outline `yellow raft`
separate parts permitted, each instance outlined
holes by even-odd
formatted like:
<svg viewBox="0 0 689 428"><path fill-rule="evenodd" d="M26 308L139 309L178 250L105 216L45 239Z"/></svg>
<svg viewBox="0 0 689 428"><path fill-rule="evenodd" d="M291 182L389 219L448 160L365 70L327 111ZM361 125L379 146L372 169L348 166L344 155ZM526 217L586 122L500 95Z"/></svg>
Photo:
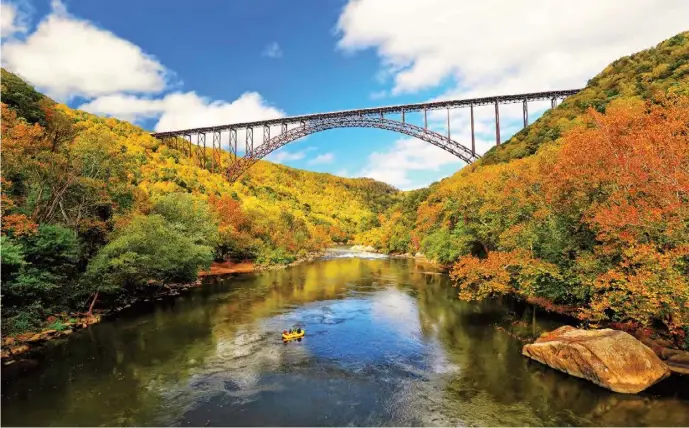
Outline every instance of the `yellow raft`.
<svg viewBox="0 0 689 428"><path fill-rule="evenodd" d="M292 340L300 338L304 336L306 331L302 328L300 333L295 332L291 333L282 333L282 339L285 340Z"/></svg>

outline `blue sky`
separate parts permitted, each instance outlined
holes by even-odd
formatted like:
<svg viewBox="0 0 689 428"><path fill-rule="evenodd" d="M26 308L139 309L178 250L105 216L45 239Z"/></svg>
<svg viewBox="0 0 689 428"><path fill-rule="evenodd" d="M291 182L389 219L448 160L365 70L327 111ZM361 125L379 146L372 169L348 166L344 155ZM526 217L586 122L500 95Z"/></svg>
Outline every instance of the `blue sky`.
<svg viewBox="0 0 689 428"><path fill-rule="evenodd" d="M273 0L198 1L69 0L61 2L16 0L2 3L2 64L51 96L71 106L136 122L150 131L237 122L271 117L434 100L583 87L587 80L619 56L646 48L687 28L680 17L689 15L688 3L680 0L666 1L661 8L647 0L624 1L624 9L614 0L607 4L586 0L564 6L541 0L528 1L523 4L437 0L303 0L290 2ZM316 134L273 153L268 159L301 168L350 176L370 176L404 189L419 188L454 172L464 164L436 147L386 131L343 128ZM476 111L480 152L487 150L494 141L491 109ZM520 106L501 111L503 141L520 128ZM452 134L461 142L468 142L468 111L452 113ZM444 116L433 116L432 123L437 130L445 133ZM531 105L532 119L547 106L543 103ZM551 12L555 19L543 20L537 17ZM514 20L525 23L521 30L514 29ZM639 24L647 29L640 35ZM659 18L649 23L647 16Z"/></svg>

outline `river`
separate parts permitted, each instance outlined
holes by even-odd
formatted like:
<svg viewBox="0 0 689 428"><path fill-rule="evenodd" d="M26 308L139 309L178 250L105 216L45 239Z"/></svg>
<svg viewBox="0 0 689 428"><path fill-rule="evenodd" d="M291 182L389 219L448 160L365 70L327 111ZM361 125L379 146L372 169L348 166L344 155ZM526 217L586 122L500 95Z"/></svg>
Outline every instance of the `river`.
<svg viewBox="0 0 689 428"><path fill-rule="evenodd" d="M419 426L477 425L595 425L676 426L689 425L689 379L674 376L637 395L617 394L535 363L520 355L522 344L514 335L533 335L558 326L558 321L532 315L530 308L511 311L507 304L495 302L467 303L458 301L447 276L426 265L409 260L335 250L324 259L284 269L220 279L208 278L208 283L186 295L123 314L50 344L41 355L42 361L20 376L3 369L2 426L43 426L155 425L214 426L414 425ZM303 340L283 344L279 332L297 323L308 332Z"/></svg>

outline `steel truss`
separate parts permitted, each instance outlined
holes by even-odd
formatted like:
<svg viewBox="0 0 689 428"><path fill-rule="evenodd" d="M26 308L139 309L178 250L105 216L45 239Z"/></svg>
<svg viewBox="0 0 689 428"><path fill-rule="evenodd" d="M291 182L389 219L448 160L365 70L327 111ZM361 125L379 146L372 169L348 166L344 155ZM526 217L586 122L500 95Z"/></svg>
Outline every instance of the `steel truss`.
<svg viewBox="0 0 689 428"><path fill-rule="evenodd" d="M201 166L215 172L221 170L223 151L221 147L222 134L225 130L229 133L227 178L232 182L237 179L256 162L281 147L304 136L329 129L355 127L384 129L408 135L420 139L443 149L469 164L480 158L476 153L474 129L474 107L493 104L495 109L496 145L500 145L500 128L499 105L523 102L523 122L526 127L528 123L528 101L551 100L551 107L557 106L557 100L579 92L579 90L565 90L460 100L445 101L323 113L209 127L157 133L151 134L170 147L184 152ZM451 139L450 126L450 109L470 107L471 131L471 149ZM447 136L428 129L427 111L439 109L447 109ZM405 115L410 112L423 112L423 127L408 123ZM245 130L245 154L241 157L238 151L237 130ZM254 145L254 127L263 127L262 145ZM210 162L206 145L206 133L212 133ZM401 113L401 121L386 119L385 114ZM271 126L280 126L280 134L271 137ZM196 151L191 140L196 135ZM288 125L299 125L291 130Z"/></svg>

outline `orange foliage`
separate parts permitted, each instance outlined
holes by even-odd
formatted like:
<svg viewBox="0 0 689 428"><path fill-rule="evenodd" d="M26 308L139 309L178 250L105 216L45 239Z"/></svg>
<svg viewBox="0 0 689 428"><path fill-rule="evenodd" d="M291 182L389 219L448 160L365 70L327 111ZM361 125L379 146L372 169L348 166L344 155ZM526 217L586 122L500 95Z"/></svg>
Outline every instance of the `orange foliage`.
<svg viewBox="0 0 689 428"><path fill-rule="evenodd" d="M553 265L533 257L530 253L520 249L507 252L491 252L484 260L473 256L462 257L454 266L450 275L459 287L459 299L470 301L483 299L491 296L503 294L517 294L528 296L534 293L537 282L549 277L558 277L557 268Z"/></svg>
<svg viewBox="0 0 689 428"><path fill-rule="evenodd" d="M675 333L689 321L689 96L670 97L659 96L653 104L629 98L611 102L604 115L591 109L583 118L583 123L564 134L558 146L544 147L532 157L464 172L441 184L435 195L419 208L417 230L459 224L463 239L484 243L488 258L462 257L453 268L452 277L458 282L462 299L480 298L501 293L514 293L529 297L560 296L583 305L580 318L595 321L609 318L618 322L635 321L647 326L659 320ZM551 264L538 257L547 257Z"/></svg>
<svg viewBox="0 0 689 428"><path fill-rule="evenodd" d="M13 235L18 236L36 233L38 229L38 224L30 220L26 215L20 214L11 214L7 215L4 215L2 219L2 231L5 233L12 232Z"/></svg>
<svg viewBox="0 0 689 428"><path fill-rule="evenodd" d="M659 104L644 104L635 100L612 104L605 115L592 110L587 114L587 125L574 129L563 137L564 145L549 177L546 197L556 205L585 210L583 220L596 229L599 239L608 245L623 246L663 236L674 240L686 234L686 221L689 216L689 137L686 132L689 121L689 97L682 97Z"/></svg>
<svg viewBox="0 0 689 428"><path fill-rule="evenodd" d="M671 99L664 98L657 104L630 101L611 104L605 115L592 111L587 114L587 126L578 128L563 136L564 145L548 179L547 196L556 209L580 213L581 221L595 231L599 243L595 253L610 266L598 274L592 284L594 293L589 308L581 312L584 319L604 319L604 311L611 310L618 321L636 320L647 326L656 318L673 330L689 323L689 246L689 97Z"/></svg>
<svg viewBox="0 0 689 428"><path fill-rule="evenodd" d="M219 197L214 195L209 195L208 202L213 211L214 211L219 222L219 228L221 232L232 230L237 231L247 224L247 219L241 209L239 202L227 195L223 195Z"/></svg>
<svg viewBox="0 0 689 428"><path fill-rule="evenodd" d="M51 146L46 142L44 130L39 124L30 125L25 121L17 117L17 114L5 104L1 104L1 120L3 169L22 163L26 163L29 157L35 156L39 151L47 149Z"/></svg>

